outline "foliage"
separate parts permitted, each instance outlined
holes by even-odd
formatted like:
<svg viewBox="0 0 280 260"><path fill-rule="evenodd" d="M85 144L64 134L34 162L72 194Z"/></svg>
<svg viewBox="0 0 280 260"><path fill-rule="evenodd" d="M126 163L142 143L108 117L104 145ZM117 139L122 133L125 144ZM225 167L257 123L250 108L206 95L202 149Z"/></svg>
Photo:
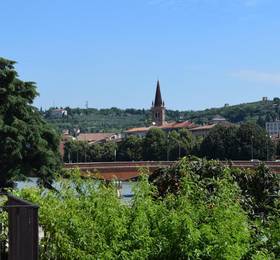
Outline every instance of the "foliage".
<svg viewBox="0 0 280 260"><path fill-rule="evenodd" d="M127 138L122 142L119 144L118 151L118 157L117 155L118 160L125 161L141 161L143 158L142 153L143 155L142 147L143 139L140 137L132 135Z"/></svg>
<svg viewBox="0 0 280 260"><path fill-rule="evenodd" d="M279 259L280 255L279 234L280 199L279 201L280 187L279 176L271 172L266 166L262 164L255 170L244 170L229 168L224 166L218 161L209 161L192 157L191 159L184 158L177 164L172 167L165 169L161 169L150 176L150 180L157 188L159 198L167 198L170 194L178 196L182 191L186 178L196 179L202 190L206 188L208 192L207 196L203 197L197 197L197 201L207 201L208 197L217 190L216 181L224 181L226 178L233 186L230 191L237 187L240 192L236 199L248 216L248 225L251 235L249 248L243 259Z"/></svg>
<svg viewBox="0 0 280 260"><path fill-rule="evenodd" d="M144 160L153 160L157 161L166 159L166 142L167 140L166 133L162 130L158 128L151 128L146 135L143 141L143 156Z"/></svg>
<svg viewBox="0 0 280 260"><path fill-rule="evenodd" d="M115 159L117 147L116 143L112 142L108 142L103 144L93 144L91 145L86 142L82 141L69 141L65 143L65 147L64 160L66 162L74 162L72 163L81 162L86 162L109 161L114 161Z"/></svg>
<svg viewBox="0 0 280 260"><path fill-rule="evenodd" d="M208 158L216 159L226 159L231 158L232 154L230 153L235 152L236 152L233 146L236 143L233 141L236 141L234 137L236 135L237 129L236 127L227 127L220 125L218 125L211 129L210 132L207 136L202 142L200 148L200 154Z"/></svg>
<svg viewBox="0 0 280 260"><path fill-rule="evenodd" d="M55 131L43 120L36 108L32 106L32 102L37 95L35 84L32 82L25 82L19 79L14 67L15 62L0 58L0 149L0 167L1 171L0 178L0 187L11 186L14 178L18 178L21 175L38 175L43 183L47 183L51 181L53 177L53 173L57 170L60 164L58 149L59 138Z"/></svg>
<svg viewBox="0 0 280 260"><path fill-rule="evenodd" d="M172 131L167 135L162 129L152 128L144 138L132 135L126 138L117 145L113 142L109 142L98 144L88 144L87 142L79 141L74 141L72 140L65 143L64 162L78 162L111 161L115 160L115 150L116 152L116 159L120 161L130 161L151 160L176 160L180 157L191 153L196 145L197 141L188 130L184 129L177 131Z"/></svg>
<svg viewBox="0 0 280 260"><path fill-rule="evenodd" d="M3 205L4 207L7 201L7 197L0 194L0 248L1 246L0 255L0 259L8 259L7 252L8 251L7 248L6 242L8 239L8 214L6 210L4 210Z"/></svg>
<svg viewBox="0 0 280 260"><path fill-rule="evenodd" d="M71 108L67 107L65 108L68 112L68 116L60 119L50 118L52 107L43 113L48 121L59 129L61 130L68 129L80 128L82 132L97 132L101 131L108 132L120 132L128 128L135 127L146 126L151 125L151 119L150 110L142 109L122 109L114 108L102 109L90 108L86 109L78 108ZM280 117L280 111L279 98L274 98L274 100L262 101L222 107L220 108L214 108L197 111L190 111L166 110L166 116L168 121L174 121L189 120L199 124L203 124L211 122L212 118L218 114L224 117L229 121L233 123L239 123L253 122L264 128L265 121L273 121Z"/></svg>
<svg viewBox="0 0 280 260"><path fill-rule="evenodd" d="M227 159L238 160L248 160L253 158L263 160L271 159L274 154L274 145L270 138L262 128L257 125L251 123L247 123L242 125L239 127L227 127L220 125L213 128L208 135L202 142L200 149L200 155L207 157L209 159L221 159L223 160Z"/></svg>
<svg viewBox="0 0 280 260"><path fill-rule="evenodd" d="M274 207L280 193L280 180L279 175L271 172L268 167L262 164L255 170L242 170L238 169L232 170L232 174L234 179L238 184L241 190L243 198L241 202L243 206L252 218L261 217L262 219L267 218L273 213L274 215Z"/></svg>
<svg viewBox="0 0 280 260"><path fill-rule="evenodd" d="M196 138L191 134L191 132L186 129L181 129L177 131L174 130L169 133L168 132L167 141L167 146L168 160L177 160L183 156L190 154L191 154L197 142Z"/></svg>
<svg viewBox="0 0 280 260"><path fill-rule="evenodd" d="M67 116L60 118L51 118L51 111L56 108L53 107L42 113L45 117L47 121L61 131L65 129L69 129L71 134L74 128L78 128L83 132L120 132L134 126L135 127L139 127L145 125L149 126L151 122L150 117L150 111L142 109L126 109L124 110L112 107L107 109L100 109L90 108L86 109L78 108L74 108L64 107L67 111Z"/></svg>
<svg viewBox="0 0 280 260"><path fill-rule="evenodd" d="M201 139L193 136L190 131L183 129L176 131L165 132L161 129L152 127L145 137L129 136L117 145L113 143L98 144L90 145L85 142L74 141L70 141L65 144L65 149L64 162L111 161L115 160L114 153L116 149L116 159L121 161L158 160L177 160L181 157L187 155L196 155L210 159L233 160L247 160L252 159L269 160L273 158L276 150L270 138L262 128L252 123L241 124L241 127L219 125L215 126L205 138Z"/></svg>
<svg viewBox="0 0 280 260"><path fill-rule="evenodd" d="M39 220L44 232L44 237L40 243L40 249L41 259L241 259L249 251L250 233L247 218L238 201L239 192L227 171L220 170L220 177L216 178L202 169L203 175L199 179L197 173L191 171L189 163L183 160L177 167L182 176L181 189L176 195L170 194L160 199L155 199L157 192L154 186L150 184L145 176L136 184L132 201L128 204L123 202L117 198L116 191L113 186L106 186L89 179L85 180L75 177L66 180L60 179L60 192L46 191L42 189L27 189L18 191L17 195L40 205Z"/></svg>

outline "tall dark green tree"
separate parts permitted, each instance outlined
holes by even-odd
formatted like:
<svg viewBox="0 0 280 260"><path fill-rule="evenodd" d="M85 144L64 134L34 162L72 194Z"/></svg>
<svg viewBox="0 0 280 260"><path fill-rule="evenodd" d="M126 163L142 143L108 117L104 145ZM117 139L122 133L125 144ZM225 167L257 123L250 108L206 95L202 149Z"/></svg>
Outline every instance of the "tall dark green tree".
<svg viewBox="0 0 280 260"><path fill-rule="evenodd" d="M203 141L200 148L201 155L206 157L210 159L231 159L232 155L232 154L229 153L229 150L234 150L232 146L234 144L232 143L231 142L233 137L232 134L234 131L233 127L229 129L221 125L217 125L212 129L208 135Z"/></svg>
<svg viewBox="0 0 280 260"><path fill-rule="evenodd" d="M58 151L59 141L59 137L53 128L48 125L43 119L37 109L32 105L34 98L38 95L34 82L25 82L19 79L16 71L14 67L15 62L0 58L0 148L0 186L4 187L12 185L14 179L24 175L27 176L38 176L43 184L51 183L54 173L60 168L60 156Z"/></svg>
<svg viewBox="0 0 280 260"><path fill-rule="evenodd" d="M101 157L102 161L114 161L116 160L117 152L117 146L115 142L106 142L100 147L102 147L101 152Z"/></svg>
<svg viewBox="0 0 280 260"><path fill-rule="evenodd" d="M158 128L153 128L148 131L148 132L143 141L143 154L144 160L156 160L154 161L162 160L166 160L166 147L167 139L166 135L164 131Z"/></svg>
<svg viewBox="0 0 280 260"><path fill-rule="evenodd" d="M233 159L258 159L263 160L270 159L274 155L274 151L275 147L270 138L264 129L257 125L250 123L245 123L240 126L237 133L237 143L236 141L237 149L237 157Z"/></svg>
<svg viewBox="0 0 280 260"><path fill-rule="evenodd" d="M167 140L168 158L166 159L173 160L178 160L179 158L192 153L192 151L196 144L196 141L194 137L187 129L181 129L177 131L174 130L168 133Z"/></svg>
<svg viewBox="0 0 280 260"><path fill-rule="evenodd" d="M127 161L139 161L143 159L142 154L142 138L137 136L132 135L127 138L122 142L120 144L118 150L118 160Z"/></svg>

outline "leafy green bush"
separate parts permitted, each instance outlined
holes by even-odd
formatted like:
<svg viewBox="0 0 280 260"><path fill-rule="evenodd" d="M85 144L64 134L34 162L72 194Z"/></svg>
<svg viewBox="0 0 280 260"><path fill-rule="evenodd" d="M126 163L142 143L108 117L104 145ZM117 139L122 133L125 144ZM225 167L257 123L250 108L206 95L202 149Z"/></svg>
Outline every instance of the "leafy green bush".
<svg viewBox="0 0 280 260"><path fill-rule="evenodd" d="M205 173L203 178L199 178L191 172L187 161L182 161L179 171L190 173L184 175L180 187L180 191L176 194L169 194L162 198L157 198L157 189L149 183L147 177L143 176L136 186L134 192L135 196L129 204L125 203L117 197L116 189L112 186L108 186L89 180L83 180L76 177L66 180L60 179L60 192L47 191L37 188L20 190L17 195L40 205L39 216L40 224L44 231L44 237L40 243L40 249L41 259L240 259L247 254L250 246L250 232L247 218L238 201L239 191L232 181L228 171L221 170L219 179ZM211 179L211 186L207 185Z"/></svg>

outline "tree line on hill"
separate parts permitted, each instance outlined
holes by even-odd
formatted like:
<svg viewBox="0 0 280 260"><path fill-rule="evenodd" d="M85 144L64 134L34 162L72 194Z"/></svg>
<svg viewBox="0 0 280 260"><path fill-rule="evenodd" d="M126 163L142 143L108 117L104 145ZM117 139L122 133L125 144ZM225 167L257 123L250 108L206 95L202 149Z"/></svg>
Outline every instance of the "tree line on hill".
<svg viewBox="0 0 280 260"><path fill-rule="evenodd" d="M177 131L166 132L158 128L153 128L149 130L145 137L139 137L134 135L129 136L119 143L109 142L102 144L90 144L80 141L70 141L65 144L64 162L78 162L111 161L117 160L120 161L131 161L152 160L157 161L164 160L177 160L182 157L188 155L193 155L209 159L232 160L248 160L252 159L269 160L276 158L279 154L279 145L275 145L264 129L255 124L249 123L245 123L238 126L228 126L218 125L214 127L204 139L192 135L188 130L184 129Z"/></svg>
<svg viewBox="0 0 280 260"><path fill-rule="evenodd" d="M51 118L51 111L55 108L53 107L45 111L41 110L42 115L44 115L47 121L61 131L67 129L71 131L75 128L81 129L81 132L120 132L128 128L143 126L148 126L152 124L150 110L146 109L120 109L115 107L104 109L86 108L88 109L66 107L67 115L61 118ZM166 114L167 121L183 121L188 120L198 124L208 124L216 115L220 115L224 117L230 122L239 124L248 122L255 123L262 127L265 127L265 122L275 121L275 120L280 118L280 99L276 97L272 100L268 100L250 103L246 103L232 106L227 106L219 108L214 108L197 111L185 111L171 110L167 109Z"/></svg>

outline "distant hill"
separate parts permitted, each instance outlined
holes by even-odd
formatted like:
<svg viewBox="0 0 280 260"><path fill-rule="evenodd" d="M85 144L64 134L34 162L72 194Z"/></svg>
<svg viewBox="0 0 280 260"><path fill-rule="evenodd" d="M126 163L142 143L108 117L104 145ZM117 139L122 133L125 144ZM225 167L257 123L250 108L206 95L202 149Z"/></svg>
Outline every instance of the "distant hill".
<svg viewBox="0 0 280 260"><path fill-rule="evenodd" d="M90 108L86 109L65 107L69 115L59 118L52 118L50 113L53 107L46 111L42 112L49 123L50 123L60 130L67 129L80 128L81 132L119 132L131 127L146 126L152 124L150 110L140 109L119 109L114 107L107 109L98 109ZM273 100L261 101L217 108L213 108L199 111L181 111L167 110L167 121L183 121L187 120L192 121L198 124L202 124L210 122L213 117L217 115L220 115L224 117L229 121L233 123L251 122L255 122L264 128L266 121L272 121L280 117L280 98L274 98Z"/></svg>

